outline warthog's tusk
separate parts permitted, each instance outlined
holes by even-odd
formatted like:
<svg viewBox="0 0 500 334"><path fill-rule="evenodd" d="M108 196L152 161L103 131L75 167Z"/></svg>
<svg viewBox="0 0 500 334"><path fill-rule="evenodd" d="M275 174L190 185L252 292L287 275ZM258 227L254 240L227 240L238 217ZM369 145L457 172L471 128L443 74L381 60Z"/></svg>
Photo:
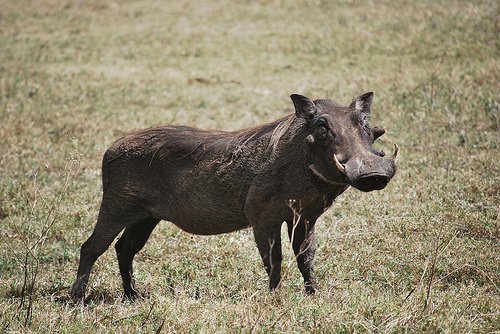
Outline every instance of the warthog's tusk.
<svg viewBox="0 0 500 334"><path fill-rule="evenodd" d="M334 155L334 160L337 167L343 174L346 174L345 169L341 164L335 154Z"/></svg>
<svg viewBox="0 0 500 334"><path fill-rule="evenodd" d="M397 162L398 159L399 147L397 144L394 144L395 148L395 152L392 158L393 161L396 162Z"/></svg>

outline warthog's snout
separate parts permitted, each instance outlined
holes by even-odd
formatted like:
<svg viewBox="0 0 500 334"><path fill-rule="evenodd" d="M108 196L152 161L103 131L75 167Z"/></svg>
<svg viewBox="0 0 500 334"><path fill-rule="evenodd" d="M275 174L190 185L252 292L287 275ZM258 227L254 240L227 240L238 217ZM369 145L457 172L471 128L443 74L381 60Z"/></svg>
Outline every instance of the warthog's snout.
<svg viewBox="0 0 500 334"><path fill-rule="evenodd" d="M337 167L346 177L349 184L362 191L367 192L384 189L396 172L396 163L398 159L399 148L397 144L395 144L395 154L390 158L384 158L379 155L371 154L367 157L359 157L350 159L347 163L344 164L340 163L336 155L333 156Z"/></svg>

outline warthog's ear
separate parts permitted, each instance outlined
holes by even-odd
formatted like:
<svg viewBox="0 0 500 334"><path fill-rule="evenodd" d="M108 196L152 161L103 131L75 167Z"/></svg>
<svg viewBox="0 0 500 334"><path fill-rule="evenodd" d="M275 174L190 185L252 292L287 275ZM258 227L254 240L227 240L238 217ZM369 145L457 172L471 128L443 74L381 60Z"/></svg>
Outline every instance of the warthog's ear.
<svg viewBox="0 0 500 334"><path fill-rule="evenodd" d="M292 94L290 97L292 100L294 104L296 112L296 117L304 118L304 119L308 120L313 119L317 112L317 109L314 103L307 97L300 95L296 94Z"/></svg>
<svg viewBox="0 0 500 334"><path fill-rule="evenodd" d="M372 132L374 137L374 141L384 134L385 133L385 129L376 127L374 128L372 128Z"/></svg>
<svg viewBox="0 0 500 334"><path fill-rule="evenodd" d="M370 109L373 99L374 92L368 92L363 94L358 97L351 103L350 108L359 111L367 113L370 113Z"/></svg>

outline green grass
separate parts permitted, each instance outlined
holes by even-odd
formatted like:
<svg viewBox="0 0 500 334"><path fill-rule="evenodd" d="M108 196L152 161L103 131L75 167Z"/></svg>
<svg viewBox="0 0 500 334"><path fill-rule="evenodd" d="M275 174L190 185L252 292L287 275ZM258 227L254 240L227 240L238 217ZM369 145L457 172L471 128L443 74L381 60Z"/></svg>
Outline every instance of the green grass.
<svg viewBox="0 0 500 334"><path fill-rule="evenodd" d="M500 323L500 8L497 1L307 1L31 1L19 0L0 3L0 309L1 332L65 332L260 333L313 332L322 333L393 332L499 333ZM135 262L137 286L149 296L134 303L121 301L121 283L113 249L103 254L94 267L88 291L89 305L83 308L70 302L67 295L75 277L80 247L93 230L101 196L100 161L107 146L126 133L155 125L172 124L231 130L269 122L294 111L288 96L295 92L315 98L331 98L344 105L366 90L376 92L370 123L388 130L375 147L391 152L394 141L402 148L398 174L384 191L364 194L350 188L318 222L316 270L321 290L315 297L306 296L287 241L284 245L286 277L282 290L269 294L265 274L250 230L219 236L191 236L163 221Z"/></svg>

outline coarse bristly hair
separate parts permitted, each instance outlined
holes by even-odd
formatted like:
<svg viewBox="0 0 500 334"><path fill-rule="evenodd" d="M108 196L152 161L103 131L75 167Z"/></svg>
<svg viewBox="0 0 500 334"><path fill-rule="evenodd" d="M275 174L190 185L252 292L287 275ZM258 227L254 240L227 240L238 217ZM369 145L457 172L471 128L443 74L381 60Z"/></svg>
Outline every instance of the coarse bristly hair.
<svg viewBox="0 0 500 334"><path fill-rule="evenodd" d="M291 139L301 132L305 121L292 114L270 123L231 132L215 130L201 130L185 126L164 126L151 128L130 134L117 141L114 146L118 149L108 155L108 161L113 160L124 154L131 156L147 154L152 155L151 159L156 158L163 159L176 151L180 157L190 156L195 159L199 159L208 151L217 151L220 155L219 161L230 161L239 156L252 141L260 141L264 151L263 157L273 159L280 143Z"/></svg>

